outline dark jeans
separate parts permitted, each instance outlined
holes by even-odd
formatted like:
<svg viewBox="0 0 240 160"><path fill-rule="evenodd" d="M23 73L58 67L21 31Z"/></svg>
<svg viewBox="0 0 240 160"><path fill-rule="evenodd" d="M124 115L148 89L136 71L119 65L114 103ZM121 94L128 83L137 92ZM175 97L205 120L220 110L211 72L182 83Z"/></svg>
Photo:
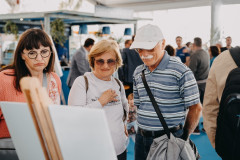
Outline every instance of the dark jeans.
<svg viewBox="0 0 240 160"><path fill-rule="evenodd" d="M126 149L124 152L117 156L117 159L120 160L126 160L127 158Z"/></svg>
<svg viewBox="0 0 240 160"><path fill-rule="evenodd" d="M154 138L158 138L156 137L148 137L142 136L139 130L138 131L136 135L135 146L135 160L146 160L148 154L150 149L150 147L152 143ZM183 131L184 130L180 129L172 134L176 137L181 137L182 133L183 135Z"/></svg>
<svg viewBox="0 0 240 160"><path fill-rule="evenodd" d="M204 95L205 91L206 83L200 83L202 84L198 84L199 93L200 97L200 101L203 106ZM197 130L199 130L199 123L196 127Z"/></svg>
<svg viewBox="0 0 240 160"><path fill-rule="evenodd" d="M198 84L199 92L200 96L200 100L201 104L203 104L204 96L205 91L206 83L200 83L202 84Z"/></svg>

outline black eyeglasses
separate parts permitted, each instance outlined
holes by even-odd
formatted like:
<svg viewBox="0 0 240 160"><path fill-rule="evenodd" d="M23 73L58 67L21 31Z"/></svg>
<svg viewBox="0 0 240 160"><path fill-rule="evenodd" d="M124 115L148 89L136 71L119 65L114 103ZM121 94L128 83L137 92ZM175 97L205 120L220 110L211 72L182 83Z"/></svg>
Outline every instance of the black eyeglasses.
<svg viewBox="0 0 240 160"><path fill-rule="evenodd" d="M111 66L110 67L115 65L116 64L116 60L112 59L109 59L105 62L109 65L107 66ZM97 59L99 60L95 60L97 65L102 66L104 65L105 61L102 59Z"/></svg>
<svg viewBox="0 0 240 160"><path fill-rule="evenodd" d="M41 49L40 54L42 58L47 58L50 54L52 52L46 49L43 50L42 51ZM38 55L38 52L34 51L30 51L29 53L28 51L28 57L31 59L36 59Z"/></svg>

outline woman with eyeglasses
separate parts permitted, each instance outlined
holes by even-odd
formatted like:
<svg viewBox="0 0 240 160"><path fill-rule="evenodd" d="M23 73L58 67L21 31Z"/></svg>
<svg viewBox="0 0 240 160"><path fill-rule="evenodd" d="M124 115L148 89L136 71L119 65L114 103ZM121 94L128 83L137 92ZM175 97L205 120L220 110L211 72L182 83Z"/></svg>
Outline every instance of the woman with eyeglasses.
<svg viewBox="0 0 240 160"><path fill-rule="evenodd" d="M53 72L55 56L52 47L53 44L48 36L43 30L39 29L28 29L20 36L14 55L13 63L0 70L0 101L25 102L26 100L22 91L20 87L20 79L27 76L32 77L37 77L42 85L47 88L48 94L52 100L54 104L60 104L60 100L61 84L60 78ZM11 138L5 121L2 112L0 108L0 143L6 138ZM5 158L1 156L1 150L0 152L0 159Z"/></svg>
<svg viewBox="0 0 240 160"><path fill-rule="evenodd" d="M74 82L69 94L68 103L70 105L78 106L82 107L95 108L103 109L105 111L109 126L113 142L117 156L118 160L126 160L126 146L127 134L125 126L126 119L123 121L124 113L128 113L128 105L123 85L119 80L112 77L113 73L122 65L121 53L120 55L118 44L112 40L102 40L93 46L88 56L88 59L92 72L86 72L83 76L79 76Z"/></svg>

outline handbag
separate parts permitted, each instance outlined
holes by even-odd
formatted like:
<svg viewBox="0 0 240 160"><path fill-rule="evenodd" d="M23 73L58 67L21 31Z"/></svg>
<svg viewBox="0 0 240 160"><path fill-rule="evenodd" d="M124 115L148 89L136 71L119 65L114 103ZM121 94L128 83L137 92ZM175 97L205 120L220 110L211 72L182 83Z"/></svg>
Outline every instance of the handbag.
<svg viewBox="0 0 240 160"><path fill-rule="evenodd" d="M147 160L157 160L155 159L162 160L196 160L200 159L200 156L194 143L189 139L186 141L180 138L175 137L170 131L162 114L158 106L146 81L144 70L142 72L142 80L145 88L157 114L166 134L160 137L154 139L152 144L151 145L150 150L147 157Z"/></svg>

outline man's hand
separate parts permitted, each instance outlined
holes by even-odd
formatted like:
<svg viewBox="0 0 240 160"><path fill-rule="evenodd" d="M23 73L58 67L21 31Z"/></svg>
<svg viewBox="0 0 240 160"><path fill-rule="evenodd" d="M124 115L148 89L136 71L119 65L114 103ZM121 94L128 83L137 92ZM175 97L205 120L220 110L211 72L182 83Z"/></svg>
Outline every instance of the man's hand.
<svg viewBox="0 0 240 160"><path fill-rule="evenodd" d="M193 132L197 125L198 125L202 109L202 107L201 103L199 103L194 105L193 105L189 107L189 111L186 119L184 127L184 131L188 131L184 134L187 134L188 136ZM185 136L187 135L183 135Z"/></svg>
<svg viewBox="0 0 240 160"><path fill-rule="evenodd" d="M126 136L128 137L129 136L128 133L127 128L125 123L124 125L124 131Z"/></svg>
<svg viewBox="0 0 240 160"><path fill-rule="evenodd" d="M183 49L183 53L188 53L189 52L188 48L184 48L186 49Z"/></svg>

